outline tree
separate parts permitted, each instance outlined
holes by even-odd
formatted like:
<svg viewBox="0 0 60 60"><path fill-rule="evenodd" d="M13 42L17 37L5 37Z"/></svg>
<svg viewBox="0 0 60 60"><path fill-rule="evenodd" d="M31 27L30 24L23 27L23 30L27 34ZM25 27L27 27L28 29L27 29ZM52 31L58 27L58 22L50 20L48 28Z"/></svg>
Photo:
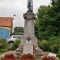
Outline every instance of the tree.
<svg viewBox="0 0 60 60"><path fill-rule="evenodd" d="M60 0L52 0L51 6L43 6L39 7L37 14L37 20L39 21L34 23L39 25L37 26L38 25L34 25L38 27L38 34L41 38L42 39L49 39L51 35L52 36L59 36L60 34ZM36 29L35 28L35 30L36 30Z"/></svg>
<svg viewBox="0 0 60 60"><path fill-rule="evenodd" d="M52 0L51 5L52 6L43 6L39 7L37 14L37 20L35 22L35 35L41 37L37 39L41 40L40 42L39 40L40 46L41 47L43 48L45 43L43 45L42 42L41 41L45 40L49 43L47 43L49 48L49 51L56 53L59 51L60 51L60 0ZM40 45L42 44L42 46ZM45 46L45 48L46 48L46 47Z"/></svg>
<svg viewBox="0 0 60 60"><path fill-rule="evenodd" d="M38 35L41 39L47 39L50 34L49 33L50 30L48 29L51 28L51 26L47 26L48 23L51 23L49 21L50 20L50 17L48 16L48 11L50 9L50 6L42 6L38 9L38 12L37 12L37 20L35 21L35 24L36 24L35 27L37 27L35 28L35 32L36 32L36 30L39 31L36 34L38 34ZM48 27L47 29L46 27ZM38 28L38 30L36 28ZM37 21L37 22L36 22Z"/></svg>
<svg viewBox="0 0 60 60"><path fill-rule="evenodd" d="M24 31L24 27L15 27L14 29L14 33L23 33Z"/></svg>

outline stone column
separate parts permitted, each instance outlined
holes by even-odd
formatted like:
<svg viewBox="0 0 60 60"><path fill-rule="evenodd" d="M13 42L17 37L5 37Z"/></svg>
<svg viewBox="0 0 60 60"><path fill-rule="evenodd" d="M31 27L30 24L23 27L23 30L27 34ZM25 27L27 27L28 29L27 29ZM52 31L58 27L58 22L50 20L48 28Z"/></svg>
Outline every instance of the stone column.
<svg viewBox="0 0 60 60"><path fill-rule="evenodd" d="M26 40L29 39L27 40L31 40L31 44L33 45L37 45L37 39L34 34L34 21L36 18L34 13L32 12L25 12L27 13L23 14L24 20L25 18L24 30L24 34L22 38L21 39L21 43L22 45L26 44Z"/></svg>
<svg viewBox="0 0 60 60"><path fill-rule="evenodd" d="M31 12L28 12L23 15L25 20L24 31L24 35L28 35L29 36L33 35L34 37L34 26L35 14Z"/></svg>

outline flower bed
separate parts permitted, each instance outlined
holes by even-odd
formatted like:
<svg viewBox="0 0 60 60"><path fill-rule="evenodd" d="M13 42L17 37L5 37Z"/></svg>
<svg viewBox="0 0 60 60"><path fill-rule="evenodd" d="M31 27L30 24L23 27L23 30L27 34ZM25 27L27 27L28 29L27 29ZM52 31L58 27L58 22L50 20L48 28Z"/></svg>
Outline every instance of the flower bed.
<svg viewBox="0 0 60 60"><path fill-rule="evenodd" d="M41 59L43 60L55 60L55 58L51 56L52 57L46 56Z"/></svg>
<svg viewBox="0 0 60 60"><path fill-rule="evenodd" d="M18 59L23 60L35 60L34 56L30 54L24 54ZM13 54L7 54L0 60L16 60L16 59Z"/></svg>
<svg viewBox="0 0 60 60"><path fill-rule="evenodd" d="M20 59L21 60L35 60L34 56L30 54L23 54Z"/></svg>
<svg viewBox="0 0 60 60"><path fill-rule="evenodd" d="M0 60L17 60L15 59L13 54L7 54Z"/></svg>

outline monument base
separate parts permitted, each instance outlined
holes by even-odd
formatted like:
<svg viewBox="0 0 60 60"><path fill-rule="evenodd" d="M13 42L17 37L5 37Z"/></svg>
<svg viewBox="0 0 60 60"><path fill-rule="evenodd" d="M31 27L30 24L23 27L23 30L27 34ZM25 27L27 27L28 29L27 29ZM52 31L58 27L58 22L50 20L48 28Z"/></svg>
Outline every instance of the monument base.
<svg viewBox="0 0 60 60"><path fill-rule="evenodd" d="M21 45L21 43L19 46L15 51L20 53L21 55L24 54L32 54L32 55L36 54L43 53L43 50L41 49L36 45L29 44L25 44Z"/></svg>
<svg viewBox="0 0 60 60"><path fill-rule="evenodd" d="M23 54L32 54L33 56L33 45L29 44L25 44L27 45L23 45Z"/></svg>

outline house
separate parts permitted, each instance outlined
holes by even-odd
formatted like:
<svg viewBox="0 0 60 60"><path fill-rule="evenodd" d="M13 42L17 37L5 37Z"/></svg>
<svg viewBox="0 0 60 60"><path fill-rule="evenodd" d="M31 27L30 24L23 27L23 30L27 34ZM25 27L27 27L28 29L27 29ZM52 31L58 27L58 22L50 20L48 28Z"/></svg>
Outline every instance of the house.
<svg viewBox="0 0 60 60"><path fill-rule="evenodd" d="M9 34L12 33L13 23L13 18L11 17L0 17L0 38L7 38L11 35Z"/></svg>

